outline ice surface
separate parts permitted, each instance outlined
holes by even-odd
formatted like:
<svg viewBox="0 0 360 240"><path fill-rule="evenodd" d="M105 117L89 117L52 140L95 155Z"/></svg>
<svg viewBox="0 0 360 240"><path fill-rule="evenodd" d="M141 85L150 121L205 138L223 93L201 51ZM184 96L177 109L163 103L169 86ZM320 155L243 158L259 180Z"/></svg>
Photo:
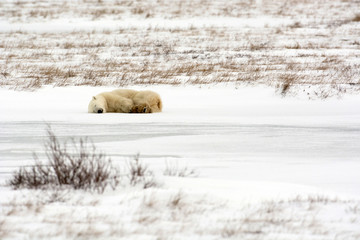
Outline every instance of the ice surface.
<svg viewBox="0 0 360 240"><path fill-rule="evenodd" d="M241 87L237 89L232 86L218 85L204 88L157 86L141 89L153 89L161 95L164 103L164 112L154 114L87 114L87 105L92 95L112 89L83 87L53 88L49 87L33 92L19 92L0 89L0 100L4 103L0 117L0 174L2 183L10 177L11 172L20 166L32 164L32 151L43 159L43 143L46 137L45 126L49 124L61 141L73 137L90 137L98 147L110 156L114 164L124 165L133 155L139 152L141 159L160 177L168 161L197 170L199 176L195 178L161 177L157 179L163 187L144 190L123 188L100 195L75 191L39 191L29 190L13 191L6 187L1 187L2 228L3 239L36 238L46 236L47 239L67 239L72 236L82 236L87 239L153 239L163 236L171 236L175 239L219 239L231 237L273 236L268 239L304 239L317 239L321 236L331 238L337 236L344 239L356 239L358 232L359 191L360 121L359 96L347 95L342 99L335 99L311 101L302 98L282 97L266 87Z"/></svg>
<svg viewBox="0 0 360 240"><path fill-rule="evenodd" d="M121 162L129 156L140 153L143 159L156 169L162 169L166 160L174 160L199 169L201 178L249 182L270 182L306 186L312 189L360 197L358 170L360 166L360 133L360 98L355 95L348 95L341 99L317 100L310 101L299 97L289 97L283 98L267 87L241 87L236 89L231 86L218 85L204 88L194 87L166 87L162 86L150 87L162 96L164 104L164 112L156 114L87 114L87 105L90 98L100 92L112 89L107 88L75 87L65 88L46 88L33 92L18 92L1 89L0 98L6 104L0 117L1 138L1 179L8 177L10 172L20 165L31 162L33 151L42 152L46 124L50 124L57 135L63 138L89 136L97 146L111 156L113 160ZM279 195L283 191L274 184L273 196Z"/></svg>

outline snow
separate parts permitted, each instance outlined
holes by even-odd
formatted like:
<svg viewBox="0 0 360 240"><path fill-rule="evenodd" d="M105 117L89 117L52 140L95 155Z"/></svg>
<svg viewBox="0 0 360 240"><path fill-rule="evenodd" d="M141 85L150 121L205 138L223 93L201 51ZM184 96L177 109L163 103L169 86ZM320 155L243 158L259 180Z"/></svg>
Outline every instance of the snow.
<svg viewBox="0 0 360 240"><path fill-rule="evenodd" d="M118 1L56 1L8 0L0 3L0 8L4 13L0 18L0 34L5 38L0 48L2 54L0 99L2 103L0 118L0 239L295 239L359 239L360 205L360 144L360 102L358 78L358 21L352 19L359 10L356 1L323 2L233 1L139 1L129 4ZM111 157L113 163L122 168L137 153L156 175L157 186L147 189L122 183L116 190L108 189L102 194L64 188L40 190L14 190L4 184L19 167L32 165L34 151L43 161L47 124L63 142L72 137L89 137L99 149ZM162 96L165 111L154 114L89 114L86 107L92 96L104 91L110 91L114 87L73 87L91 83L95 79L104 86L127 85L130 89L152 89ZM173 166L195 170L197 177L163 176L167 163ZM281 92L282 77L290 79L291 87L284 97ZM177 66L195 66L195 70L171 74ZM207 66L216 66L210 72L201 72ZM146 85L150 81L169 85ZM196 85L197 79L209 85Z"/></svg>
<svg viewBox="0 0 360 240"><path fill-rule="evenodd" d="M100 31L105 30L130 29L135 28L148 29L148 28L171 29L186 29L192 27L225 27L223 26L232 27L250 27L255 28L264 27L264 25L269 25L274 27L279 26L285 26L293 23L293 20L289 19L262 17L261 16L249 20L248 18L216 17L176 19L169 19L166 21L162 18L140 19L142 18L127 18L123 20L109 20L95 21L87 19L77 19L72 18L67 21L63 19L43 22L21 23L13 23L6 21L0 21L0 33L22 31L33 33L57 33L62 32L66 33L80 31L90 32L94 30Z"/></svg>
<svg viewBox="0 0 360 240"><path fill-rule="evenodd" d="M36 92L19 92L0 89L0 101L9 103L2 110L7 113L0 116L2 164L2 179L18 166L28 162L34 150L41 152L45 133L46 124L50 124L57 135L62 137L89 136L95 144L117 161L121 162L128 157L140 152L143 159L156 169L163 169L166 160L176 161L200 170L200 177L214 181L208 186L213 186L214 182L233 181L232 186L239 185L264 186L259 188L251 187L245 189L259 189L254 192L246 190L247 195L277 197L283 193L287 196L307 192L307 188L316 193L323 192L355 197L360 197L358 170L360 166L359 160L360 120L359 95L347 95L342 99L314 100L310 101L300 96L283 98L268 87L238 87L220 85L208 87L180 87L158 86L141 88L156 90L163 97L164 109L162 113L146 115L138 114L87 114L87 105L92 96L111 88L74 87L60 88L46 87ZM216 193L220 192L208 187L203 189ZM184 185L194 187L196 183ZM228 186L227 182L220 186Z"/></svg>
<svg viewBox="0 0 360 240"><path fill-rule="evenodd" d="M134 115L129 115L119 118L118 114L109 114L100 122L108 124L121 121L135 123L153 122L210 123L217 123L221 122L232 123L255 124L316 125L325 127L335 125L350 126L359 123L359 101L357 95L348 95L340 100L333 98L325 100L309 100L299 97L281 98L272 88L263 86L234 88L233 86L225 87L219 85L215 86L195 87L190 86L168 87L156 86L155 90L160 91L165 101L162 115L155 114L150 116ZM0 121L71 121L89 123L99 123L99 116L89 115L86 108L90 97L102 91L110 91L114 88L75 87L57 88L46 87L35 92L21 92L2 90L2 98L13 99L7 113L0 117ZM22 99L26 99L28 106L24 107ZM146 89L136 87L133 89Z"/></svg>
<svg viewBox="0 0 360 240"><path fill-rule="evenodd" d="M307 234L307 239L317 239L315 232L320 232L328 237L337 235L356 240L360 191L359 163L360 121L359 95L345 95L343 99L311 100L300 96L283 98L271 88L260 86L254 87L223 85L214 85L205 87L188 86L184 87L154 86L134 89L151 89L161 94L164 104L164 112L154 114L87 114L87 105L93 95L112 88L73 87L59 88L46 87L34 92L22 92L0 89L0 100L5 103L0 116L0 173L2 184L20 166L31 164L33 151L44 159L43 146L46 124L50 124L56 135L61 139L89 136L97 147L109 155L114 163L122 165L136 153L140 153L140 157L156 174L161 187L148 190L126 188L121 187L114 192L108 190L104 195L92 194L73 191L13 191L1 186L3 215L4 239L32 238L62 239L77 235L87 238L114 238L151 239L155 236L173 235L177 239L214 239L241 236L256 232L262 236L272 236L276 239L287 239L287 232ZM195 169L199 176L195 178L165 177L162 173L167 162ZM171 200L181 195L181 206L172 207ZM285 222L281 224L272 224L282 218ZM255 222L263 222L263 228Z"/></svg>

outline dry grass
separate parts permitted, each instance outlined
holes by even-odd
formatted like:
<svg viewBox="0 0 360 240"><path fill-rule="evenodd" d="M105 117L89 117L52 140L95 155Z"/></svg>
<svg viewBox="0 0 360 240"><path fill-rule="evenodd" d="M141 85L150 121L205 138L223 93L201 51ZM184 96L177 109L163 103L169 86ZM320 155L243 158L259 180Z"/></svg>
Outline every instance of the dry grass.
<svg viewBox="0 0 360 240"><path fill-rule="evenodd" d="M198 171L193 168L190 168L186 166L180 166L178 162L176 161L166 161L165 164L165 168L163 172L164 177L165 176L184 177L197 177L198 175Z"/></svg>
<svg viewBox="0 0 360 240"><path fill-rule="evenodd" d="M280 76L280 81L282 84L280 88L280 92L282 96L286 96L289 91L291 86L295 83L298 77L296 75L292 74L284 74Z"/></svg>
<svg viewBox="0 0 360 240"><path fill-rule="evenodd" d="M360 22L360 14L356 14L356 16L351 20L355 22Z"/></svg>
<svg viewBox="0 0 360 240"><path fill-rule="evenodd" d="M139 25L128 27L90 29L86 31L75 30L69 33L33 33L25 30L1 32L0 39L7 39L0 44L0 76L1 86L19 90L33 90L45 85L62 86L84 85L121 87L131 85L170 84L168 85L229 83L234 84L264 84L279 87L279 92L291 85L303 86L314 85L333 88L334 93L340 84L346 84L354 91L359 91L360 75L358 59L360 55L358 47L358 25L353 23L358 21L358 10L356 1L334 1L322 3L307 1L287 1L264 1L260 11L268 17L280 18L288 23L272 25L264 21L264 26L250 26L235 27L231 25L215 26L198 24L166 26L151 24L145 26ZM83 1L81 9L68 1L55 2L26 0L22 2L3 3L4 14L3 18L10 22L35 21L43 21L73 17L81 17L98 21L102 19L118 20L124 16L134 17L143 20L160 17L167 21L197 17L201 18L236 17L254 20L260 14L255 3L247 1L233 2L223 2L206 0L186 1L154 1L150 0L131 3L122 1ZM295 75L300 76L290 83L282 75ZM351 12L355 17L349 19Z"/></svg>
<svg viewBox="0 0 360 240"><path fill-rule="evenodd" d="M129 181L130 185L135 186L137 185L141 185L144 189L152 187L155 187L159 185L155 178L155 174L149 169L148 165L147 165L140 160L140 154L136 154L129 162L128 160L128 174L127 174Z"/></svg>
<svg viewBox="0 0 360 240"><path fill-rule="evenodd" d="M0 213L0 236L5 239L16 239L22 236L33 239L39 239L45 236L49 239L56 239L64 235L68 238L92 239L117 238L135 239L140 235L144 235L158 239L166 239L170 236L197 239L264 239L271 235L273 239L302 239L306 234L306 239L312 240L319 239L345 239L354 240L359 238L359 231L357 227L359 219L359 201L346 201L325 196L314 195L287 199L244 204L240 202L235 207L220 203L219 199L189 194L181 191L153 189L139 192L125 192L112 196L113 200L109 211L109 196L105 199L87 193L77 194L72 191L66 192L67 197L59 197L60 201L55 203L48 196L46 192L33 191L26 193L32 196L19 193L8 201L3 203ZM31 230L26 226L31 220L32 226Z"/></svg>

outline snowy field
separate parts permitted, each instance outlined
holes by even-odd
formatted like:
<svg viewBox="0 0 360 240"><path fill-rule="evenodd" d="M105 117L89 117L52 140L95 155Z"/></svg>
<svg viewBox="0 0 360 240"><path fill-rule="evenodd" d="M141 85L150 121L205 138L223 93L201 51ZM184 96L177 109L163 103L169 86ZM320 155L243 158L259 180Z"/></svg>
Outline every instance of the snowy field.
<svg viewBox="0 0 360 240"><path fill-rule="evenodd" d="M269 87L244 87L237 89L227 86L208 87L202 88L190 86L182 87L151 86L162 95L165 107L163 113L151 114L87 114L87 104L92 95L111 88L78 87L56 88L46 87L34 92L18 92L1 89L0 96L1 101L12 103L4 107L0 120L1 124L1 179L3 183L17 167L33 163L32 151L43 157L46 124L50 124L57 135L62 138L89 136L97 146L109 155L116 164L122 165L137 152L156 174L161 186L144 190L122 187L114 192L109 190L103 195L71 191L14 191L2 186L2 229L5 239L33 238L79 238L170 239L217 239L221 238L248 239L331 239L357 239L360 233L358 226L360 219L359 161L360 119L359 96L347 96L342 99L316 100L311 101L300 98L281 98ZM197 177L185 178L162 176L167 163L195 170ZM181 198L179 205L171 205L174 198Z"/></svg>
<svg viewBox="0 0 360 240"><path fill-rule="evenodd" d="M326 98L330 96L359 91L360 68L359 63L360 7L358 1L309 1L281 0L277 1L263 0L222 1L202 0L185 1L181 0L164 1L92 0L75 1L59 0L55 1L41 0L9 0L0 2L0 7L3 13L0 17L0 55L0 73L1 85L14 89L37 89L44 85L63 86L83 85L100 86L119 86L157 84L177 85L227 83L238 85L245 84L265 84L278 89L284 93L298 92L297 86L317 85L309 94L309 98Z"/></svg>
<svg viewBox="0 0 360 240"><path fill-rule="evenodd" d="M208 0L140 1L65 1L6 0L0 3L0 100L3 104L0 119L0 239L245 239L347 239L360 239L360 88L360 5L358 1L212 1ZM157 186L149 188L120 184L116 190L107 189L103 194L70 189L14 190L5 184L19 167L33 164L33 152L43 161L47 124L63 142L72 138L89 137L99 149L108 155L116 166L124 167L137 153L155 174ZM160 94L164 103L163 112L154 114L87 114L87 105L93 95L119 87L154 90ZM165 171L169 166L176 170L188 169L185 177L169 176Z"/></svg>

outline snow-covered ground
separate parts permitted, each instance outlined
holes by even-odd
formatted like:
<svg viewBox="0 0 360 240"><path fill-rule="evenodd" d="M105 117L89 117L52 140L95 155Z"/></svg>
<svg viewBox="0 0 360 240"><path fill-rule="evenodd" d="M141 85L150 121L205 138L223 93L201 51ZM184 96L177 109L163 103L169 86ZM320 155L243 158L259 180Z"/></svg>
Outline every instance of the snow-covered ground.
<svg viewBox="0 0 360 240"><path fill-rule="evenodd" d="M0 2L0 100L2 104L0 118L0 239L271 239L275 240L288 239L360 239L360 96L360 41L360 6L358 0L310 1L280 0L240 0L217 1L209 0L145 0L139 1L117 0L5 0ZM135 154L155 173L157 186L146 189L121 183L116 190L107 189L103 194L68 189L14 190L5 184L19 167L33 164L33 152L44 161L44 143L48 124L61 141L88 136L99 149L111 157L113 163L123 168ZM92 96L119 87L155 90L162 96L165 111L155 114L87 114L87 105ZM190 177L167 176L163 170L170 166L174 170L196 171Z"/></svg>
<svg viewBox="0 0 360 240"><path fill-rule="evenodd" d="M194 84L235 83L263 84L284 90L284 93L295 92L298 85L305 87L316 85L308 95L312 98L326 98L337 94L341 95L348 91L359 92L359 58L360 6L356 0L346 1L295 1L291 0L269 1L247 1L180 0L164 1L147 0L143 1L91 0L84 1L8 0L0 3L0 7L4 14L0 15L0 47L0 85L16 89L37 89L44 85L63 86L85 85L96 86L119 86L155 84L181 85Z"/></svg>
<svg viewBox="0 0 360 240"><path fill-rule="evenodd" d="M12 171L23 165L28 165L33 162L32 151L42 156L46 124L51 124L53 131L61 138L89 136L99 148L109 155L116 164L123 164L133 155L140 152L140 157L155 172L163 185L159 188L146 190L123 188L102 195L72 192L66 193L43 193L34 190L30 198L28 191L11 191L6 187L1 187L3 214L14 208L15 213L1 216L4 221L2 230L8 232L9 239L26 236L30 218L34 215L39 229L49 225L49 230L39 230L32 238L82 235L92 238L98 236L153 239L157 236L170 235L177 239L213 239L244 236L246 240L267 237L271 239L287 239L287 233L296 234L298 239L312 239L333 237L337 234L345 234L343 239L356 239L360 233L356 226L360 220L359 210L360 128L360 98L356 95L346 95L342 99L312 100L299 96L282 98L271 88L262 86L237 88L227 85L204 87L188 86L184 87L154 86L140 89L152 89L161 94L164 104L164 112L155 114L87 114L87 104L93 95L112 88L90 87L44 88L34 92L19 92L0 89L0 101L8 103L3 106L0 121L1 182L9 178ZM168 162L197 170L198 178L164 177L162 173ZM180 195L185 206L171 206L171 199ZM62 229L73 222L81 222L79 230L73 226L68 232ZM69 221L52 220L62 215L75 219ZM144 201L154 201L149 208ZM88 228L94 228L92 233L84 232ZM115 208L121 216L107 208ZM18 220L23 214L28 220ZM84 195L88 196L81 200L74 200ZM111 230L120 224L122 229ZM145 225L152 229L141 230ZM194 221L199 225L190 227ZM144 217L144 222L135 220ZM42 210L36 210L36 203ZM76 213L71 212L72 207Z"/></svg>

